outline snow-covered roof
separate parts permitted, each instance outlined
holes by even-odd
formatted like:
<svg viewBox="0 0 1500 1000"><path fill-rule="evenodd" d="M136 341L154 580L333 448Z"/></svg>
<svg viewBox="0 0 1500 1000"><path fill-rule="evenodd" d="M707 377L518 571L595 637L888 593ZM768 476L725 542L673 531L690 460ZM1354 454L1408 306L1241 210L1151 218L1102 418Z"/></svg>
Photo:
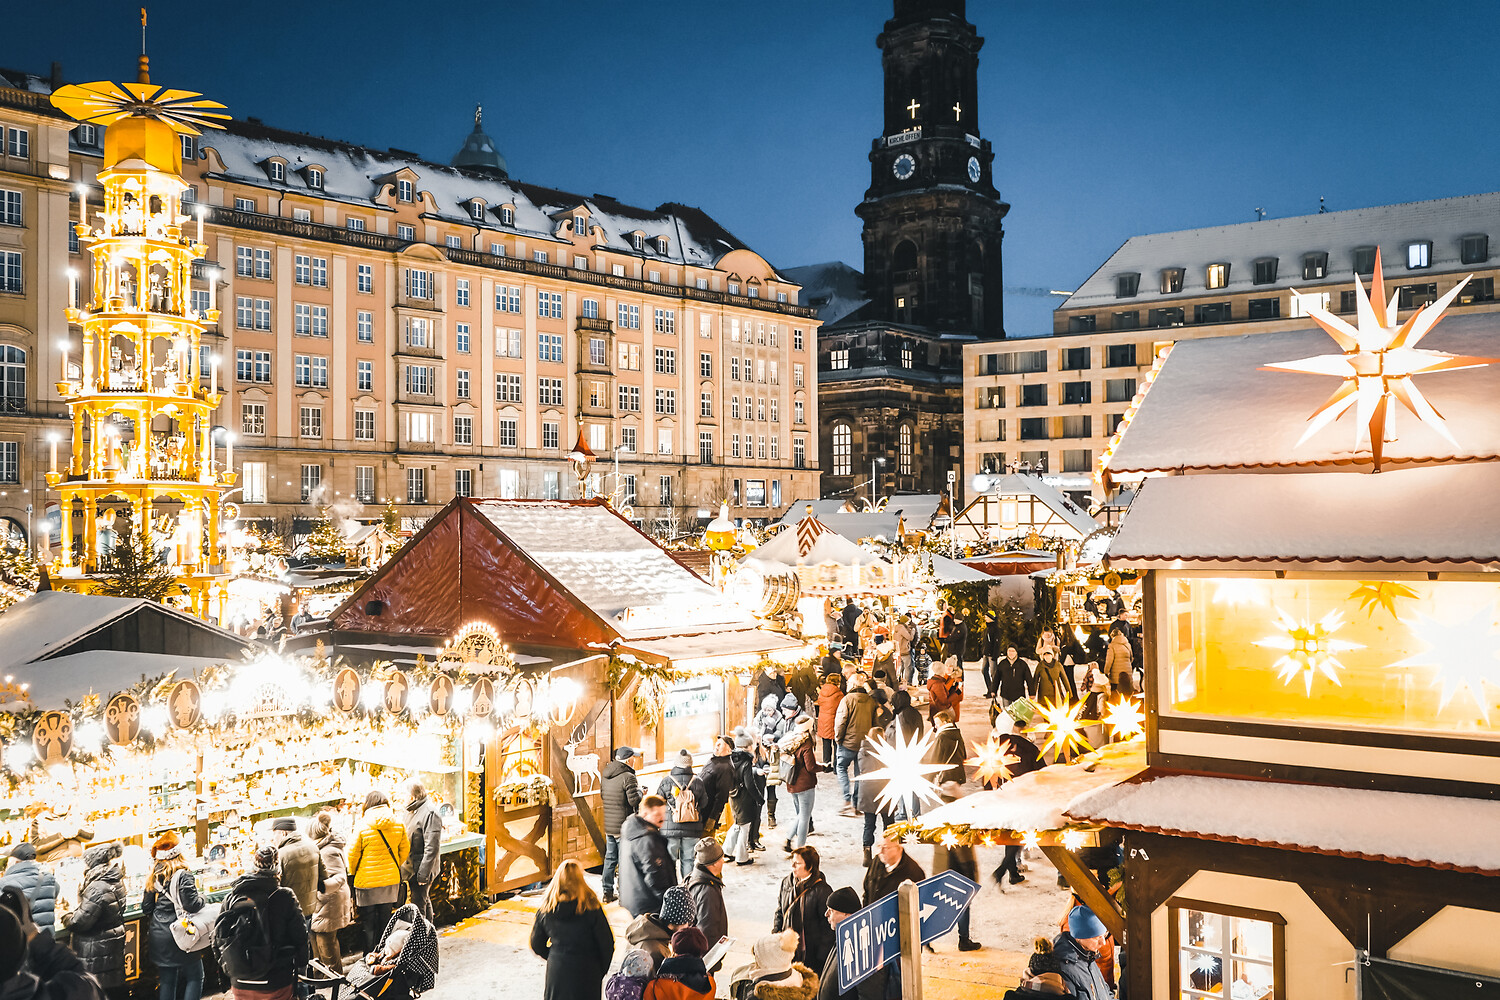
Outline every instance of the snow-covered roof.
<svg viewBox="0 0 1500 1000"><path fill-rule="evenodd" d="M666 551L608 508L601 505L550 501L476 500L471 508L495 526L514 546L625 639L655 637L731 628L754 628L753 617L672 558Z"/></svg>
<svg viewBox="0 0 1500 1000"><path fill-rule="evenodd" d="M778 523L792 526L802 519L807 507L829 528L851 539L881 536L894 540L899 517L903 519L908 532L928 530L945 498L940 494L895 494L885 498L885 505L881 511L867 511L861 503L845 499L794 500ZM853 505L858 510L845 511Z"/></svg>
<svg viewBox="0 0 1500 1000"><path fill-rule="evenodd" d="M1299 446L1309 418L1341 384L1333 377L1262 369L1262 365L1340 352L1332 337L1316 328L1306 330L1176 342L1107 463L1109 474L1118 482L1161 471L1357 465L1371 465L1369 447L1358 448L1352 410ZM1384 466L1500 458L1500 419L1496 419L1496 400L1500 398L1500 363L1482 367L1416 376L1414 382L1446 421L1458 447L1399 407L1389 425L1396 434L1384 447ZM1421 343L1421 349L1500 358L1500 313L1462 314L1453 309Z"/></svg>
<svg viewBox="0 0 1500 1000"><path fill-rule="evenodd" d="M489 225L531 238L570 243L571 232L559 237L559 214L581 209L587 216L595 244L615 252L678 265L710 267L730 251L749 248L701 210L669 202L653 210L627 205L604 195L583 196L495 175L437 164L398 150L379 150L268 127L254 122L230 121L225 130L202 136L201 149L215 151L224 168L215 174L229 180L275 190L293 190L348 204L375 207L378 194L404 169L415 173L415 192L432 197L428 216L471 227L470 204L475 198L483 200ZM271 182L266 165L273 156L287 160L286 182ZM324 171L321 190L307 188L304 170L315 165ZM499 207L513 207L514 224L500 227ZM644 249L637 250L629 235L638 231L645 234ZM664 248L654 241L664 236Z"/></svg>
<svg viewBox="0 0 1500 1000"><path fill-rule="evenodd" d="M1206 839L1494 875L1500 875L1500 840L1493 832L1500 827L1500 801L1437 795L1187 775L1164 775L1142 781L1104 786L1076 798L1065 811L1075 821Z"/></svg>
<svg viewBox="0 0 1500 1000"><path fill-rule="evenodd" d="M14 667L44 659L124 617L143 609L177 620L196 631L201 629L236 642L244 641L195 618L159 604L141 599L78 594L67 591L41 591L14 605L0 615L0 668L8 672Z"/></svg>
<svg viewBox="0 0 1500 1000"><path fill-rule="evenodd" d="M803 648L803 644L782 634L762 629L743 630L659 639L627 641L618 647L621 652L636 654L649 659L673 662L680 670L690 661L753 654L767 654L777 651Z"/></svg>
<svg viewBox="0 0 1500 1000"><path fill-rule="evenodd" d="M804 555L799 548L799 539L797 530L787 530L779 533L745 556L745 559L786 568L833 563L843 566L860 566L887 561L865 549L856 542L836 530L827 530L818 534L810 549Z"/></svg>
<svg viewBox="0 0 1500 1000"><path fill-rule="evenodd" d="M1430 269L1417 274L1461 270L1460 241L1466 235L1488 234L1492 244L1500 237L1500 192L1457 197L1379 206L1131 237L1059 307L1062 311L1093 307L1112 310L1161 305L1193 295L1255 293L1274 295L1289 289L1328 284L1328 278L1310 281L1303 278L1303 254L1326 252L1327 278L1352 274L1354 249L1379 246L1386 262L1405 262L1408 243L1431 241ZM1229 285L1211 292L1206 288L1206 267L1214 263L1230 263ZM1185 269L1181 292L1163 294L1160 290L1160 271L1178 267ZM1140 274L1138 295L1123 299L1116 298L1116 275ZM1276 281L1255 285L1255 260L1277 258Z"/></svg>
<svg viewBox="0 0 1500 1000"><path fill-rule="evenodd" d="M1330 569L1380 564L1415 570L1450 571L1500 568L1500 462L1399 469L1378 473L1230 474L1160 477L1147 480L1109 546L1110 563L1133 568L1166 568L1229 563L1275 565L1315 563Z"/></svg>
<svg viewBox="0 0 1500 1000"><path fill-rule="evenodd" d="M819 320L824 324L834 324L856 312L870 301L864 294L863 276L859 271L839 260L784 269L782 273L789 279L802 287L801 301L817 311Z"/></svg>
<svg viewBox="0 0 1500 1000"><path fill-rule="evenodd" d="M19 683L29 683L28 699L35 708L61 709L66 701L78 702L90 692L106 697L135 685L144 678L155 677L173 671L178 679L190 678L213 666L227 662L225 658L168 655L118 650L92 650L56 657L37 663L7 667Z"/></svg>
<svg viewBox="0 0 1500 1000"><path fill-rule="evenodd" d="M1127 780L1146 769L1144 741L1140 739L1109 745L1066 765L1051 765L1007 781L998 788L974 793L924 813L921 818L923 826L965 825L973 829L1012 832L1049 831L1061 829L1069 824L1068 812L1073 803L1099 790Z"/></svg>
<svg viewBox="0 0 1500 1000"><path fill-rule="evenodd" d="M994 582L994 576L981 571L960 561L934 553L930 556L934 575L934 583L941 585L981 582Z"/></svg>
<svg viewBox="0 0 1500 1000"><path fill-rule="evenodd" d="M985 490L958 515L958 525L963 526L966 520L974 522L976 506L981 509L980 516L984 516L983 507L997 499L1033 496L1081 537L1087 536L1100 526L1096 520L1055 487L1037 476L1020 473L1013 473L993 477L985 476L987 482ZM1037 525L1042 534L1052 534L1042 525ZM976 522L973 526L980 527L983 522Z"/></svg>

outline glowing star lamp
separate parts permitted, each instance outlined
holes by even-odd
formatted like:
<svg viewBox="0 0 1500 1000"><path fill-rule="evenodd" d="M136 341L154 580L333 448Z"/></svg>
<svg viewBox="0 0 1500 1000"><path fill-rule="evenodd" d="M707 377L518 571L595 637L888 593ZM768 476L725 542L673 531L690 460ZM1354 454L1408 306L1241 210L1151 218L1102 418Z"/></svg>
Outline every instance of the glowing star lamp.
<svg viewBox="0 0 1500 1000"><path fill-rule="evenodd" d="M872 754L883 766L867 774L860 774L855 780L862 781L884 782L884 786L877 795L877 803L885 810L894 811L896 804L904 805L909 816L915 812L917 801L936 803L939 799L938 788L929 776L950 768L950 763L924 761L935 741L931 732L919 738L908 739L898 727L895 743L878 736L872 739Z"/></svg>
<svg viewBox="0 0 1500 1000"><path fill-rule="evenodd" d="M1343 352L1266 365L1264 369L1338 376L1343 381L1328 400L1309 417L1309 425L1297 444L1301 445L1353 407L1356 414L1356 449L1369 442L1375 471L1380 471L1392 401L1397 402L1455 446L1456 442L1443 419L1412 380L1418 375L1500 364L1500 359L1458 355L1418 349L1416 345L1435 327L1442 314L1467 283L1471 275L1397 326L1397 296L1386 302L1380 254L1377 247L1370 296L1356 277L1357 328L1295 292L1309 317L1334 339Z"/></svg>
<svg viewBox="0 0 1500 1000"><path fill-rule="evenodd" d="M1388 612L1393 619L1399 619L1396 609L1396 601L1402 599L1416 599L1418 596L1415 590L1405 585L1391 581L1363 582L1348 595L1350 600L1359 599L1361 610L1367 611L1367 616L1372 618L1377 608L1382 608Z"/></svg>
<svg viewBox="0 0 1500 1000"><path fill-rule="evenodd" d="M1033 726L1027 731L1034 733L1048 733L1048 738L1040 749L1043 757L1051 750L1055 750L1058 757L1068 756L1070 750L1076 750L1081 753L1093 749L1082 733L1083 726L1080 715L1085 703L1080 702L1070 706L1066 704L1052 704L1043 702L1038 705Z"/></svg>
<svg viewBox="0 0 1500 1000"><path fill-rule="evenodd" d="M1213 604L1226 604L1233 608L1249 605L1263 605L1267 603L1267 594L1265 585L1261 580L1230 578L1215 581Z"/></svg>
<svg viewBox="0 0 1500 1000"><path fill-rule="evenodd" d="M1273 665L1278 671L1278 678L1287 685L1300 675L1304 681L1306 694L1310 696L1314 676L1320 673L1335 684L1341 686L1338 671L1344 667L1335 654L1364 647L1360 644L1333 638L1333 634L1344 626L1342 614L1333 610L1314 623L1298 620L1276 607L1278 634L1253 642L1258 646L1280 650L1285 653Z"/></svg>
<svg viewBox="0 0 1500 1000"><path fill-rule="evenodd" d="M1005 781L1012 777L1011 768L1020 762L1020 758L1010 751L1010 742L991 735L985 743L976 747L975 756L965 759L964 764L978 768L973 779L980 783Z"/></svg>
<svg viewBox="0 0 1500 1000"><path fill-rule="evenodd" d="M1498 610L1492 605L1487 605L1465 620L1449 625L1417 612L1416 621L1407 623L1411 634L1427 648L1392 665L1396 667L1431 666L1435 671L1434 685L1441 685L1439 712L1445 708L1462 687L1469 693L1486 725L1490 724L1489 707L1483 690L1485 683L1500 690L1500 635L1493 630Z"/></svg>
<svg viewBox="0 0 1500 1000"><path fill-rule="evenodd" d="M1063 847L1069 851L1076 851L1085 845L1087 838L1083 832L1075 829L1067 829L1062 832L1060 840Z"/></svg>
<svg viewBox="0 0 1500 1000"><path fill-rule="evenodd" d="M1128 739L1144 732L1144 713L1139 701L1129 698L1123 698L1119 701L1110 704L1102 721L1108 726L1116 737Z"/></svg>

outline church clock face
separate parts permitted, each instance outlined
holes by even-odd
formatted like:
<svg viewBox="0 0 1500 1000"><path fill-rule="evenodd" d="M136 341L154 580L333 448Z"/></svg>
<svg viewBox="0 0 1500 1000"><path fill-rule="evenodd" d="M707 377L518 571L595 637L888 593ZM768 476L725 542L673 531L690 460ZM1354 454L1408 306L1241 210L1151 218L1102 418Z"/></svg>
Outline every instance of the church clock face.
<svg viewBox="0 0 1500 1000"><path fill-rule="evenodd" d="M909 154L903 153L894 160L892 166L893 175L899 180L903 181L911 178L915 171L915 159Z"/></svg>
<svg viewBox="0 0 1500 1000"><path fill-rule="evenodd" d="M974 157L969 157L967 165L967 173L968 177L972 183L978 183L981 176L981 167L979 161Z"/></svg>

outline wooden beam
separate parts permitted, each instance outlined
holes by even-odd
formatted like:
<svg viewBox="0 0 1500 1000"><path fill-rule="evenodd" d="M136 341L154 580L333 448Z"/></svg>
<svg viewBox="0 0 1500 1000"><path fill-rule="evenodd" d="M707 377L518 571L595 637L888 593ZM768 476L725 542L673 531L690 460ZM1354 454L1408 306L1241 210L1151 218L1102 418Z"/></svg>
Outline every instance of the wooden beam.
<svg viewBox="0 0 1500 1000"><path fill-rule="evenodd" d="M1041 850L1054 865L1083 903L1095 913L1118 942L1123 942L1126 928L1125 918L1115 901L1087 867L1082 864L1074 853L1059 845L1042 845Z"/></svg>
<svg viewBox="0 0 1500 1000"><path fill-rule="evenodd" d="M549 751L545 755L549 762L554 784L565 792L570 801L577 807L578 814L600 854L602 860L606 851L605 837L593 814L591 805L586 799L575 796L569 775L564 772L559 760L565 757L564 752L550 732L546 736Z"/></svg>

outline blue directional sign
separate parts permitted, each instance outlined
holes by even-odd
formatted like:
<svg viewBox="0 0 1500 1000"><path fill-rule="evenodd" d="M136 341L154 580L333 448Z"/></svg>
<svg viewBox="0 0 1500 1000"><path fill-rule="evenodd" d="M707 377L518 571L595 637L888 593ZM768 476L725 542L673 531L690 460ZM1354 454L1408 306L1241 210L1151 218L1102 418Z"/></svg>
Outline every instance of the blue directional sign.
<svg viewBox="0 0 1500 1000"><path fill-rule="evenodd" d="M836 946L839 957L839 987L845 991L900 957L898 894L893 892L839 923L836 929ZM978 884L951 870L917 883L921 943L927 943L951 931L965 908L979 889Z"/></svg>

